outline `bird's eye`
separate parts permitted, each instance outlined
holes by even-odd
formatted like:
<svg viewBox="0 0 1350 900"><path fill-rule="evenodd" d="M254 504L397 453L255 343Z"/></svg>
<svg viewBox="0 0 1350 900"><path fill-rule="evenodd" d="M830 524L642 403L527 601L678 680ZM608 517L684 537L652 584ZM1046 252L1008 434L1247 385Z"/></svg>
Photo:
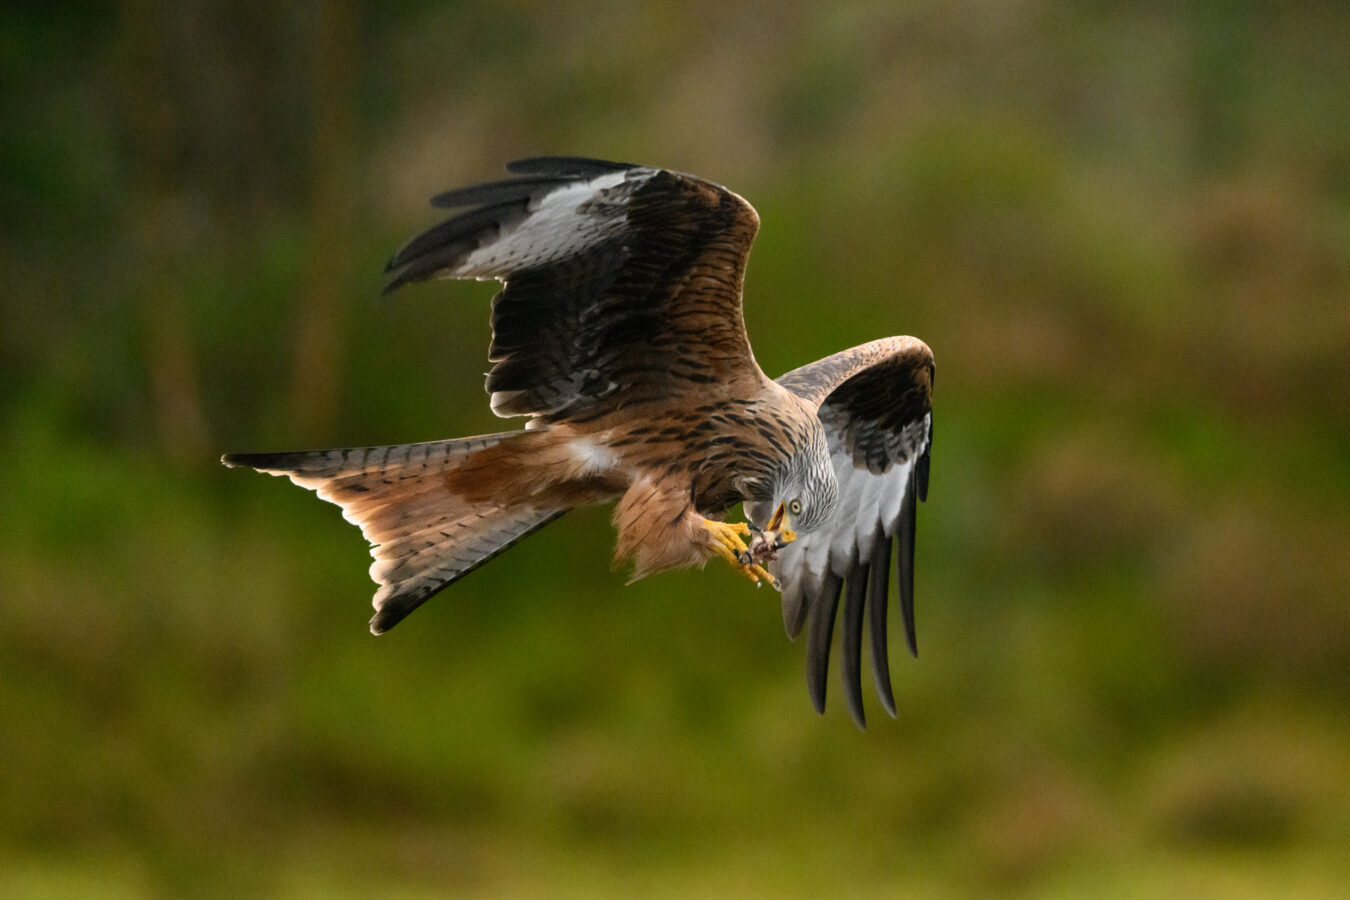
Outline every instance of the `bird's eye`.
<svg viewBox="0 0 1350 900"><path fill-rule="evenodd" d="M795 516L800 515L802 508L802 502L798 499L793 499L789 504L789 512Z"/></svg>

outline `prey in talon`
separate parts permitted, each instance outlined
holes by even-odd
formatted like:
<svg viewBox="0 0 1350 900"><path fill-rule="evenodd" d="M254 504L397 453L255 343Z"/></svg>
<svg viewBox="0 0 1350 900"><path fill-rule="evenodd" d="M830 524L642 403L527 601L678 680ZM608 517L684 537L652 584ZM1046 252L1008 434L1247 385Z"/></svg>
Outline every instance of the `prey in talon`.
<svg viewBox="0 0 1350 900"><path fill-rule="evenodd" d="M762 566L769 562L776 560L778 551L787 546L790 541L777 532L767 531L752 525L752 536L747 545L747 550L741 554L740 561L747 565L754 564Z"/></svg>
<svg viewBox="0 0 1350 900"><path fill-rule="evenodd" d="M796 539L796 532L786 525L787 513L787 503L781 503L765 527L760 527L752 522L748 524L752 535L746 549L737 557L742 565L764 568L768 563L777 559L777 552ZM770 583L781 591L781 585L777 579L770 576Z"/></svg>

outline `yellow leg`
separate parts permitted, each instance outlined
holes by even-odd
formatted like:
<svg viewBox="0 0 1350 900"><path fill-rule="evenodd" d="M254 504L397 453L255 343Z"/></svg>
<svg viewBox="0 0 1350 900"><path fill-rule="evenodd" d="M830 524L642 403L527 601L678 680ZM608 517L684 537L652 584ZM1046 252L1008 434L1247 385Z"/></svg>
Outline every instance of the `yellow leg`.
<svg viewBox="0 0 1350 900"><path fill-rule="evenodd" d="M730 564L735 569L757 584L764 580L777 588L777 581L767 570L757 564L742 562L742 554L748 553L748 548L741 536L750 534L752 529L745 523L729 523L705 519L703 525L713 536L713 550Z"/></svg>

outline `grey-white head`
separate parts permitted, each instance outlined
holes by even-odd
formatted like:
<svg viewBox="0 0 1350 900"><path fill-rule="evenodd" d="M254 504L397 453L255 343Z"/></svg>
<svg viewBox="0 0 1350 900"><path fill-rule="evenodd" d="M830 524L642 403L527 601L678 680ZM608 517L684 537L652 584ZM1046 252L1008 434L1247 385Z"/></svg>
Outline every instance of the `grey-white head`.
<svg viewBox="0 0 1350 900"><path fill-rule="evenodd" d="M823 429L817 426L809 430L807 439L773 476L769 488L770 499L745 501L746 517L757 526L777 531L811 532L821 527L830 519L838 502L839 488Z"/></svg>

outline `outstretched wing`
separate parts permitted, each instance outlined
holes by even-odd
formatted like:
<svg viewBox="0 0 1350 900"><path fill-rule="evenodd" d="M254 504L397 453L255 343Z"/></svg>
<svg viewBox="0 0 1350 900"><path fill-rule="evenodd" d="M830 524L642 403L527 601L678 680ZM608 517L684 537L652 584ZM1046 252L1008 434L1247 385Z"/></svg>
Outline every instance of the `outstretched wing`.
<svg viewBox="0 0 1350 900"><path fill-rule="evenodd" d="M576 158L525 159L507 166L516 178L449 191L433 199L434 205L465 210L408 242L387 265L387 291L430 277L505 281L492 306L491 370L486 381L493 411L502 416L526 415L554 420L593 418L621 405L633 410L645 403L664 403L681 393L746 377L763 378L751 354L741 311L741 290L746 259L760 220L748 202L716 184L667 170Z"/></svg>
<svg viewBox="0 0 1350 900"><path fill-rule="evenodd" d="M780 384L817 406L841 489L838 505L828 524L786 546L770 569L781 580L784 623L790 637L797 637L809 618L807 673L809 690L816 708L823 712L831 641L842 589L844 603L841 642L843 684L850 711L860 728L865 725L861 694L861 652L864 610L868 611L872 667L878 695L890 715L895 715L887 651L887 611L890 562L895 555L902 616L911 653L916 653L913 598L913 574L916 504L927 496L934 360L928 347L916 338L898 337L871 342L811 363L778 378Z"/></svg>

